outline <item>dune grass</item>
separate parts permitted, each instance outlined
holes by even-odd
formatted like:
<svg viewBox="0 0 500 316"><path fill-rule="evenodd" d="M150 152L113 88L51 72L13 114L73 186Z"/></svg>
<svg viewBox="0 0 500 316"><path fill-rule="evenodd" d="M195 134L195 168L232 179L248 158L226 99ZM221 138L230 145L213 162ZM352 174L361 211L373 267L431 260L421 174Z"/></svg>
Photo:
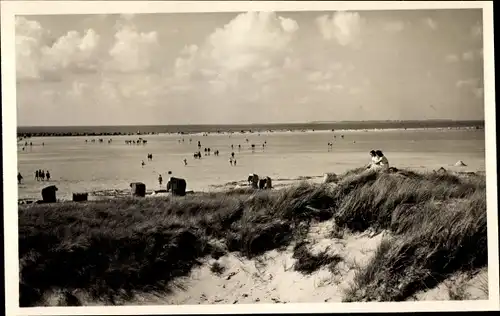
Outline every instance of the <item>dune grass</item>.
<svg viewBox="0 0 500 316"><path fill-rule="evenodd" d="M372 261L356 275L355 282L346 294L344 301L390 300L403 300L419 290L431 287L456 271L472 269L487 265L485 178L477 175L464 176L411 173L403 171L391 174L368 173L355 170L340 176L339 185L316 185L304 183L281 190L260 191L244 190L214 193L201 193L183 197L164 197L141 199L128 198L82 203L64 203L21 206L19 212L20 307L44 305L44 296L53 291L64 290L66 305L79 305L72 292L86 292L91 298L113 304L129 299L137 292L163 293L171 287L176 277L187 275L207 255L216 259L228 252L235 252L247 258L253 258L273 249L285 249L292 241L296 243L294 254L296 261L295 269L304 273L311 273L323 265L332 265L342 259L337 256L313 255L306 251L304 243L309 224L334 218L340 228L353 232L362 231L368 228L392 231L392 239L383 241ZM213 273L222 272L216 266Z"/></svg>

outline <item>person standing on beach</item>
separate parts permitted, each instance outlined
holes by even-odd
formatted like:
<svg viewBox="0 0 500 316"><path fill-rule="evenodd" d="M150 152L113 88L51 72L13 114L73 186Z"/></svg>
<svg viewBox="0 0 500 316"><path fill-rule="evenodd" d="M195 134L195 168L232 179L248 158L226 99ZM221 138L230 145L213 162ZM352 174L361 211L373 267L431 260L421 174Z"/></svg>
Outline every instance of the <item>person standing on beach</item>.
<svg viewBox="0 0 500 316"><path fill-rule="evenodd" d="M161 173L158 178L159 185L161 186L163 181L163 179L161 175Z"/></svg>
<svg viewBox="0 0 500 316"><path fill-rule="evenodd" d="M17 176L18 184L21 184L23 179L23 178L20 172L19 171Z"/></svg>
<svg viewBox="0 0 500 316"><path fill-rule="evenodd" d="M35 173L35 180L38 181L39 181L39 170L36 170Z"/></svg>
<svg viewBox="0 0 500 316"><path fill-rule="evenodd" d="M46 174L47 181L49 181L51 176L49 171L47 169Z"/></svg>
<svg viewBox="0 0 500 316"><path fill-rule="evenodd" d="M187 166L187 160L185 157L184 160L183 159L185 166Z"/></svg>
<svg viewBox="0 0 500 316"><path fill-rule="evenodd" d="M233 164L233 160L230 156L229 160L231 167Z"/></svg>
<svg viewBox="0 0 500 316"><path fill-rule="evenodd" d="M40 176L43 182L45 179L45 173L42 169L40 172Z"/></svg>
<svg viewBox="0 0 500 316"><path fill-rule="evenodd" d="M141 164L143 168L145 166L145 162L142 160Z"/></svg>
<svg viewBox="0 0 500 316"><path fill-rule="evenodd" d="M233 164L234 162L234 166L236 166L237 162L237 160L235 158Z"/></svg>

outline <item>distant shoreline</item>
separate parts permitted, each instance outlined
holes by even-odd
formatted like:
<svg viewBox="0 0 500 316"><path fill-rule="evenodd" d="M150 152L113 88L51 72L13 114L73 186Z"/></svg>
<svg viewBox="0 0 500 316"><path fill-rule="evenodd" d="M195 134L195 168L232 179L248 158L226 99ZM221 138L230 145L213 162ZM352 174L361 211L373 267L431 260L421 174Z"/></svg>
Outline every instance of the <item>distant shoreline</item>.
<svg viewBox="0 0 500 316"><path fill-rule="evenodd" d="M17 128L17 137L29 138L30 137L107 136L120 136L170 134L186 135L201 134L248 134L266 132L280 132L335 131L382 130L427 129L445 128L456 129L484 129L485 121L365 121L363 122L348 122L314 123L270 124L236 125L185 125L149 126L26 126Z"/></svg>

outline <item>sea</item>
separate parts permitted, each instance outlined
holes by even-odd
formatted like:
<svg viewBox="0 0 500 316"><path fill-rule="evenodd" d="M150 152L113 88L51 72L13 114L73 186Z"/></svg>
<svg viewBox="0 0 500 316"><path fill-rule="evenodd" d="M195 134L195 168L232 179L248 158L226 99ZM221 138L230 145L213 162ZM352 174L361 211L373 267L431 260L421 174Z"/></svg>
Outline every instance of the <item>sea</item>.
<svg viewBox="0 0 500 316"><path fill-rule="evenodd" d="M18 140L18 170L24 178L22 183L18 185L18 198L24 200L41 199L41 189L50 185L56 185L58 199L71 199L73 193L87 192L92 196L113 195L113 192L130 192L130 182L140 182L145 183L148 191L164 189L169 176L184 178L187 182L187 190L208 191L231 187L239 183L244 183L250 173L271 177L275 183L305 179L320 178L327 172L341 173L367 164L370 160L369 151L377 148L383 151L391 166L415 170L430 171L443 167L448 170L472 172L485 171L485 139L484 128L421 128L321 130L291 130L273 131L265 128L258 132L216 132L164 133L157 129L155 134L94 136L34 137ZM50 170L51 181L36 181L34 172L39 169ZM147 140L146 144L126 144L125 140L136 140L140 138ZM233 151L237 164L231 166L229 158ZM454 164L461 159L467 166L458 167ZM195 159L192 154L201 151L201 159ZM164 180L161 187L157 179L160 173ZM147 159L149 152L154 156L152 162ZM210 148L210 155L205 153L204 148ZM213 155L217 149L220 155Z"/></svg>

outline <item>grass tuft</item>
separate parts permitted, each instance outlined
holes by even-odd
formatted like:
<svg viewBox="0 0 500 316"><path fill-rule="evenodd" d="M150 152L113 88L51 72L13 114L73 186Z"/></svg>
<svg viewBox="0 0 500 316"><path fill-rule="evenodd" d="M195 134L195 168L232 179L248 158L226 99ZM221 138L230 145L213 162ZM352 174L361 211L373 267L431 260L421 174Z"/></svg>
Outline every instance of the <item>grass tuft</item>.
<svg viewBox="0 0 500 316"><path fill-rule="evenodd" d="M41 305L47 293L60 290L66 293L86 293L95 299L111 304L130 299L134 293L162 293L169 290L177 277L184 276L201 263L201 259L210 256L217 259L229 252L236 252L248 258L254 258L272 249L284 249L293 241L297 243L294 255L297 260L295 269L307 273L341 259L324 253L313 255L303 245L311 222L335 219L336 227L333 236L340 238L346 233L369 229L391 231L392 239L384 240L370 263L359 271L345 300L403 300L419 290L430 287L454 272L484 267L487 263L485 175L424 174L401 170L390 174L368 172L360 169L340 175L338 185L319 185L303 183L281 190L256 191L245 189L214 193L198 193L183 197L127 198L81 203L62 203L19 206L20 307ZM78 304L70 295L66 295L67 304Z"/></svg>

